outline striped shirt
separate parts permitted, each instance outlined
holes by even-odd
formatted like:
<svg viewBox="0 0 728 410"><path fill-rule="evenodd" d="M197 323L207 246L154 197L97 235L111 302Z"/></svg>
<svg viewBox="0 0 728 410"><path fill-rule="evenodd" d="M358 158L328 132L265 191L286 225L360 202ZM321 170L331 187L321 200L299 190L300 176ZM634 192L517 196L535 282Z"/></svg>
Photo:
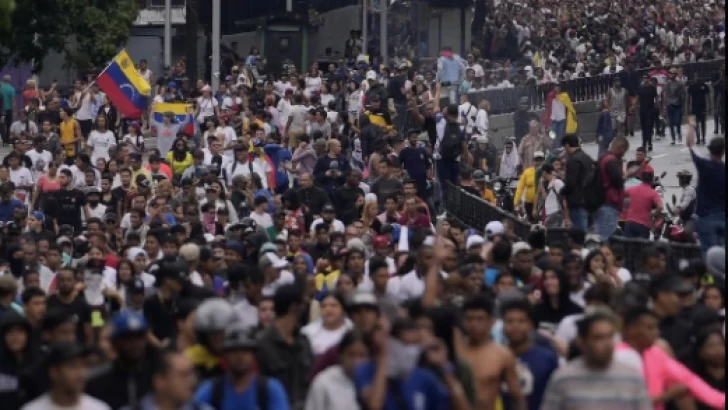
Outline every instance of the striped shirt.
<svg viewBox="0 0 728 410"><path fill-rule="evenodd" d="M558 370L552 377L547 388L541 410L652 410L652 406L645 382L642 376L636 369L615 360L604 370L596 371L587 367L582 358L577 358Z"/></svg>

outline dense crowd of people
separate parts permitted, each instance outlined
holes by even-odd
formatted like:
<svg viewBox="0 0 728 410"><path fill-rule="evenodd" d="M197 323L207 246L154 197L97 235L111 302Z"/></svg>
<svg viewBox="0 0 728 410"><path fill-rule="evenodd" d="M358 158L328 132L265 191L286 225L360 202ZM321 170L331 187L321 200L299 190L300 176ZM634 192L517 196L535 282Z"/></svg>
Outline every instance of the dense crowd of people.
<svg viewBox="0 0 728 410"><path fill-rule="evenodd" d="M185 120L173 112L125 119L97 85L78 80L69 94L32 84L19 94L5 78L1 88L3 143L12 146L0 169L0 407L11 409L140 410L280 410L725 409L725 388L725 139L718 135L706 141L705 118L710 96L724 96L723 75L687 84L658 66L633 92L633 68L625 69L606 101L599 133L602 154L594 160L581 149L576 116L569 95L556 84L540 117L525 103L513 116L515 133L500 151L488 136L488 101L473 106L468 93L483 87L484 67L470 54L463 59L446 47L432 71L398 55L390 66L377 67L357 47L355 31L346 51L353 66L314 63L304 75L289 64L270 77L256 48L242 61L231 61L219 89L187 79L184 60L156 76L142 59L137 70L153 87L152 104L190 102ZM645 250L636 269L624 266L623 249L609 240L616 234L649 238L652 212L662 208L648 156L655 117L667 116L673 141L682 142L681 108L688 105L698 125L689 124L684 138L696 167L696 185L689 172L680 172L684 193L674 213L694 224L705 256L673 267L659 243ZM512 207L536 226L526 237L517 237L511 221L492 220L484 227L468 227L442 213L442 190L448 183L495 204L494 180L518 180ZM607 65L646 65L636 55L648 50L652 62L668 55L626 32L636 48ZM643 142L634 159L624 164L638 111ZM567 241L546 245L546 227L570 227ZM593 4L587 20L609 23L612 10ZM583 45L579 25L564 38L579 53ZM539 13L526 6L531 16L502 24L522 27ZM587 233L597 233L600 245L587 248ZM684 27L672 24L665 36Z"/></svg>

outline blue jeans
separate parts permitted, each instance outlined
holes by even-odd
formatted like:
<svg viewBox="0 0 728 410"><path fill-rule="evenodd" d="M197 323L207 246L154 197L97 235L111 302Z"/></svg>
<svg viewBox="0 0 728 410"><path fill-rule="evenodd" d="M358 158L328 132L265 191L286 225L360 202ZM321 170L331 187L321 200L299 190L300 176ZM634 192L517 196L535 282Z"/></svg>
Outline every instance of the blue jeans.
<svg viewBox="0 0 728 410"><path fill-rule="evenodd" d="M556 149L561 147L561 140L564 136L566 131L566 120L559 121L551 121L551 130L557 135L552 145L552 149Z"/></svg>
<svg viewBox="0 0 728 410"><path fill-rule="evenodd" d="M650 228L640 224L632 222L626 222L624 229L624 236L628 238L646 239L650 239L651 232Z"/></svg>
<svg viewBox="0 0 728 410"><path fill-rule="evenodd" d="M677 133L678 139L682 140L681 130L682 120L682 107L679 105L668 105L667 110L668 121L670 130L671 137L673 142L676 140L676 135Z"/></svg>
<svg viewBox="0 0 728 410"><path fill-rule="evenodd" d="M704 255L710 247L717 246L721 246L725 245L726 229L726 215L724 211L722 212L716 212L704 217L696 217L696 228L703 253Z"/></svg>
<svg viewBox="0 0 728 410"><path fill-rule="evenodd" d="M596 232L599 236L601 241L607 241L616 231L618 226L620 211L612 206L606 205L602 205L597 211L595 220Z"/></svg>
<svg viewBox="0 0 728 410"><path fill-rule="evenodd" d="M458 181L459 171L459 163L454 160L445 160L441 159L436 161L436 166L437 174L438 178L441 183L441 189L444 191L446 188L446 182L449 182L454 185L457 185Z"/></svg>
<svg viewBox="0 0 728 410"><path fill-rule="evenodd" d="M569 208L569 214L572 224L573 228L577 228L582 230L586 232L588 229L588 212L583 208Z"/></svg>

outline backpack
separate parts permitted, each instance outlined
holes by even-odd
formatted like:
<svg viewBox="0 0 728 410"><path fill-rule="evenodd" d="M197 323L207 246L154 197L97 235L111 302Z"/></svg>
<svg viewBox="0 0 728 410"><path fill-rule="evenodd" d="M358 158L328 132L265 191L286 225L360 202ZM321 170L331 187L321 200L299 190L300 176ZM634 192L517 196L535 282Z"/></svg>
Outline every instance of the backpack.
<svg viewBox="0 0 728 410"><path fill-rule="evenodd" d="M256 379L256 394L258 410L268 410L268 377L259 374ZM222 408L224 396L224 388L225 376L219 377L213 380L210 405L216 410L221 410Z"/></svg>
<svg viewBox="0 0 728 410"><path fill-rule="evenodd" d="M455 160L462 152L462 131L460 128L459 124L453 123L447 123L445 126L442 140L440 144L440 154L443 159L448 159Z"/></svg>
<svg viewBox="0 0 728 410"><path fill-rule="evenodd" d="M598 162L590 158L586 170L586 176L583 182L583 186L584 208L589 212L594 212L605 203L605 192L603 184L600 166L600 163L604 156Z"/></svg>

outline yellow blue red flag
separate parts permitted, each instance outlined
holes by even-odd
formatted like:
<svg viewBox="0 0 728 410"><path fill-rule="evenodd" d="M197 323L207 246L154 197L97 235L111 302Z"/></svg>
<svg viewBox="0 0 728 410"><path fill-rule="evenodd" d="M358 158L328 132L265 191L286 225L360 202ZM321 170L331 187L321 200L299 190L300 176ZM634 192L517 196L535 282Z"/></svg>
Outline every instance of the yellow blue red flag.
<svg viewBox="0 0 728 410"><path fill-rule="evenodd" d="M152 89L142 75L138 73L132 60L126 51L122 50L102 72L96 79L96 83L103 92L108 96L111 101L126 118L139 119L147 108L149 97Z"/></svg>

